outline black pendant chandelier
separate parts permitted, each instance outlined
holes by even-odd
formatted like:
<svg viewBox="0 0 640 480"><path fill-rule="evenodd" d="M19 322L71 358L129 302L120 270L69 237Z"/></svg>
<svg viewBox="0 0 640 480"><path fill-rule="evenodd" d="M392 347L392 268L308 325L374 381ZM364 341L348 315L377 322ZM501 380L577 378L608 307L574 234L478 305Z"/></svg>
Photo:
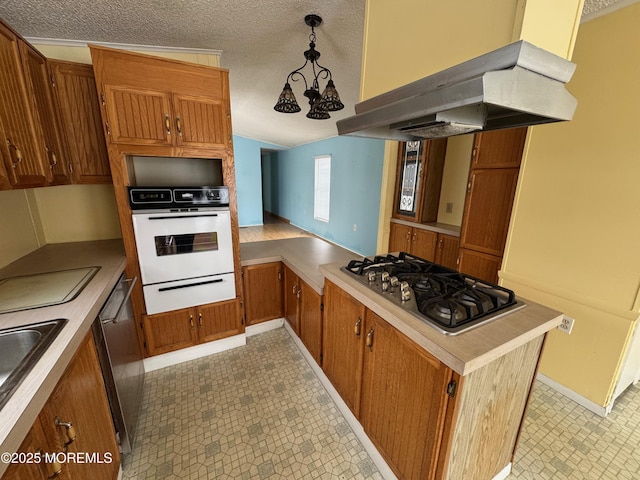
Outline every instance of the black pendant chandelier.
<svg viewBox="0 0 640 480"><path fill-rule="evenodd" d="M320 120L330 118L329 112L340 110L344 108L332 79L330 70L316 62L321 55L315 48L316 38L314 28L322 23L321 17L311 14L305 17L305 24L311 27L309 50L304 52L305 62L301 67L293 71L288 75L283 89L274 108L277 112L286 113L296 113L301 111L289 82L302 79L305 84L304 96L309 99L310 111L306 114L307 118ZM302 71L310 62L313 80L308 82ZM321 95L318 79L328 79L328 83Z"/></svg>

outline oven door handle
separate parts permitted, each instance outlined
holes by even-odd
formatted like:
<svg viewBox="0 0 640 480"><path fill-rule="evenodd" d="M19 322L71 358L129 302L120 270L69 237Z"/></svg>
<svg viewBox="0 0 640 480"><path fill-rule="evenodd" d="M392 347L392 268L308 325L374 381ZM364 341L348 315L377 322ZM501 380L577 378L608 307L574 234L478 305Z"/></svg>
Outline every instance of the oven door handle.
<svg viewBox="0 0 640 480"><path fill-rule="evenodd" d="M159 288L158 291L161 292L191 287L205 285L209 284L220 283L224 281L223 279L213 279L215 280L204 281L193 283L182 285L172 286Z"/></svg>
<svg viewBox="0 0 640 480"><path fill-rule="evenodd" d="M199 214L197 215L172 215L164 216L150 217L147 219L152 220L160 220L175 219L188 218L209 217L216 217L219 215L217 214Z"/></svg>

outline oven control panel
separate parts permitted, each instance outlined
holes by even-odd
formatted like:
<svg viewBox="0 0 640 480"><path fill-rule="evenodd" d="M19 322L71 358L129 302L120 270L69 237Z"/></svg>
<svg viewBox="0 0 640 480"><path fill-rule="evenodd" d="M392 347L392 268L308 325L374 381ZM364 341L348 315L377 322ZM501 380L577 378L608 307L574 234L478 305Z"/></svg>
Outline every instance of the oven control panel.
<svg viewBox="0 0 640 480"><path fill-rule="evenodd" d="M229 194L227 186L196 186L194 187L128 187L130 205L132 210L145 209L162 209L198 207L225 207L229 205Z"/></svg>

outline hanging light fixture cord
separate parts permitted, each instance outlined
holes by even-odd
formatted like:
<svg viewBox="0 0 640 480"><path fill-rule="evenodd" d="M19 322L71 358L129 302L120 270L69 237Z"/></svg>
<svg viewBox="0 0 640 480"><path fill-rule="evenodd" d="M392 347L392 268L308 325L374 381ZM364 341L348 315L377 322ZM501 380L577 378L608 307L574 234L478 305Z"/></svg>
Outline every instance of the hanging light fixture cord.
<svg viewBox="0 0 640 480"><path fill-rule="evenodd" d="M327 119L331 117L328 112L340 110L344 108L332 79L331 71L317 62L320 52L315 49L316 43L315 27L319 26L322 22L321 17L312 14L305 17L305 22L311 29L309 49L304 52L305 62L302 66L288 74L283 90L274 108L277 112L286 113L296 113L301 111L291 87L290 81L295 82L303 79L305 86L304 96L309 100L310 109L306 116L312 119ZM308 82L302 71L310 62L313 81ZM328 79L325 89L321 95L319 85L319 79L323 80Z"/></svg>

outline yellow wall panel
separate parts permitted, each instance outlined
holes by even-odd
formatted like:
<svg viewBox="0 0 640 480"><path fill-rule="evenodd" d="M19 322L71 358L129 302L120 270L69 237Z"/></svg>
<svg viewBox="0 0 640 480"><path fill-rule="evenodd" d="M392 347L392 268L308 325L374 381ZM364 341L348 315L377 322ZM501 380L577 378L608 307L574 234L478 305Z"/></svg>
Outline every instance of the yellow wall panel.
<svg viewBox="0 0 640 480"><path fill-rule="evenodd" d="M462 221L465 198L473 144L473 134L459 136L448 138L447 147L438 214L437 221L443 223L460 226ZM453 210L450 214L446 212L446 203L453 203Z"/></svg>
<svg viewBox="0 0 640 480"><path fill-rule="evenodd" d="M42 231L41 227L33 224L38 221L37 212L31 212L36 209L36 205L30 201L28 190L14 190L10 191L0 191L0 268L33 251L43 245L43 238L37 235Z"/></svg>

